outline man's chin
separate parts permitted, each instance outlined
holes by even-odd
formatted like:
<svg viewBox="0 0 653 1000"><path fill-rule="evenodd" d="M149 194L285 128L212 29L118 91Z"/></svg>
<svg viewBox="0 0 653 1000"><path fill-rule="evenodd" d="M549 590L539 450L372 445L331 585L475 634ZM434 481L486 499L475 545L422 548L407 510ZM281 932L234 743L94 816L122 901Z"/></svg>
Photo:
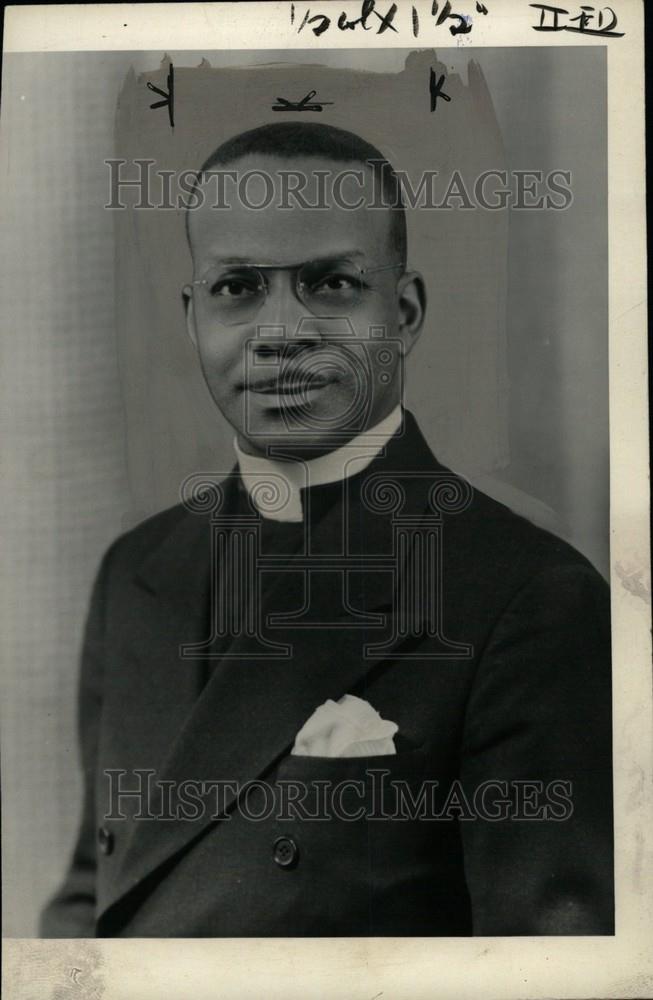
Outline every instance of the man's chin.
<svg viewBox="0 0 653 1000"><path fill-rule="evenodd" d="M287 426L284 421L261 421L239 432L238 437L239 446L247 453L279 458L284 454L308 459L336 450L361 432L361 429L352 427L302 428Z"/></svg>
<svg viewBox="0 0 653 1000"><path fill-rule="evenodd" d="M330 452L342 446L365 429L365 419L354 421L327 419L321 420L304 412L268 406L264 411L250 412L244 426L239 429L239 445L246 452L261 455L279 454L283 450L289 455L301 457L313 457Z"/></svg>

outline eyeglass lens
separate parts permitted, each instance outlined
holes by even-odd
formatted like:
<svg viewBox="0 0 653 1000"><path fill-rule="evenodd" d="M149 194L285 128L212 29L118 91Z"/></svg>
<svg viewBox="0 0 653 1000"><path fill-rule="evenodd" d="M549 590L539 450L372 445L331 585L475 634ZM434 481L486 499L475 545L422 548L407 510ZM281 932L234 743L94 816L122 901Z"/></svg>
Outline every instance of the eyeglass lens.
<svg viewBox="0 0 653 1000"><path fill-rule="evenodd" d="M312 314L325 316L346 315L360 301L363 284L361 269L353 261L338 259L326 259L303 264L296 272L296 294ZM267 294L268 284L263 270L251 265L222 265L207 272L202 280L196 284L207 305L220 321L226 325L245 322L254 317L262 305Z"/></svg>

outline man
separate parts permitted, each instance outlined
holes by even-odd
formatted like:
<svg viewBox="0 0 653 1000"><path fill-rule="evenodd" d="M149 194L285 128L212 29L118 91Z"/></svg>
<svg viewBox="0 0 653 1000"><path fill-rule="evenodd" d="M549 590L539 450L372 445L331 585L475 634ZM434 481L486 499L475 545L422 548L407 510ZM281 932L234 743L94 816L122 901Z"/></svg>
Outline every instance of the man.
<svg viewBox="0 0 653 1000"><path fill-rule="evenodd" d="M609 597L603 580L579 553L471 488L438 463L402 402L403 366L423 327L426 303L422 277L407 267L405 220L396 176L379 152L356 136L322 124L286 123L258 127L221 145L203 166L198 193L222 170L248 178L224 211L201 197L186 219L195 275L183 292L189 332L214 401L236 432L237 467L221 483L186 489L186 502L156 516L114 542L101 564L91 603L82 664L80 719L86 790L81 830L68 877L43 917L44 936L176 936L608 934L613 933ZM288 168L307 181L300 198L288 199Z"/></svg>

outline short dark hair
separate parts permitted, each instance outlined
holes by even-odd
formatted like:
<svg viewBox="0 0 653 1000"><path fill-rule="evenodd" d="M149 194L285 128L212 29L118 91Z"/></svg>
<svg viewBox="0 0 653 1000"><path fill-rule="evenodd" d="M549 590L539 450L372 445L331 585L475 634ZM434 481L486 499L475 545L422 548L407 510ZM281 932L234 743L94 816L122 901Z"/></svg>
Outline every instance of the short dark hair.
<svg viewBox="0 0 653 1000"><path fill-rule="evenodd" d="M344 163L359 163L369 167L380 183L384 205L391 214L391 240L404 267L407 257L407 235L405 209L399 179L391 164L378 149L354 133L326 124L311 122L273 122L235 135L218 146L203 163L198 179L215 168L224 167L248 155L270 155L285 159L300 157L321 157ZM186 212L186 225L188 234L188 212Z"/></svg>

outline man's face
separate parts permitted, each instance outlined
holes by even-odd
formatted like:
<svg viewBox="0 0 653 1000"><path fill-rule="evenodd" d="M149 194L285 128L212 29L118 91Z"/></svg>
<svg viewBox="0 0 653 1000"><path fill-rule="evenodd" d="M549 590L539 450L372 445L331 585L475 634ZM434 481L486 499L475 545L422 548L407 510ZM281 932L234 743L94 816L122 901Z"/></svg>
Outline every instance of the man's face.
<svg viewBox="0 0 653 1000"><path fill-rule="evenodd" d="M214 209L215 191L208 183L204 205L189 213L189 234L194 265L194 283L184 289L189 333L197 349L206 383L222 414L235 429L241 447L251 453L268 454L273 446L291 455L326 453L385 418L401 399L403 360L418 337L423 315L423 289L419 275L405 273L391 239L390 211L365 207L373 201L373 176L365 165L341 164L313 157L287 161L272 156L245 157L228 167L240 176L249 171L266 172L274 186L274 198L258 173L249 178L245 198L249 205L270 203L254 210L238 196L235 184L226 187L228 208ZM347 168L359 170L365 180L344 182L336 204L332 182L323 183L327 208L309 209L286 197L291 207L278 208L282 196L278 170L302 171L309 180L302 193L309 204L319 202L317 170L332 178ZM343 198L350 203L363 199L363 206L351 211L342 205Z"/></svg>

